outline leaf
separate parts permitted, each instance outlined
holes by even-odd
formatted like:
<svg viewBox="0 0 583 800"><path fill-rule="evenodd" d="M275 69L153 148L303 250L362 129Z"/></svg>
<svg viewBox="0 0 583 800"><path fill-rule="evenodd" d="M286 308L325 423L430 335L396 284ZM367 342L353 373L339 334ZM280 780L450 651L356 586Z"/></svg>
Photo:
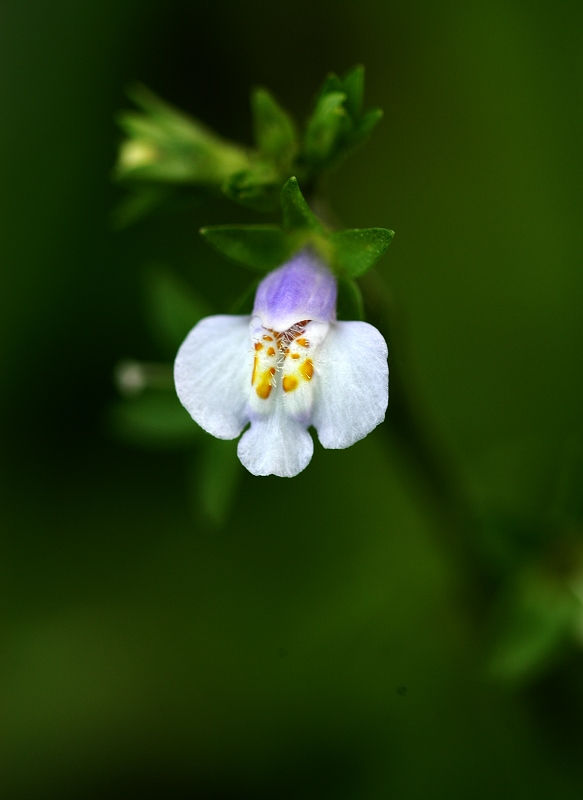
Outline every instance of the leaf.
<svg viewBox="0 0 583 800"><path fill-rule="evenodd" d="M277 163L289 164L297 152L298 147L295 126L290 116L281 107L267 89L259 87L252 92L251 101L253 115L255 140L261 153L271 158Z"/></svg>
<svg viewBox="0 0 583 800"><path fill-rule="evenodd" d="M217 526L224 524L234 500L243 469L237 456L237 441L232 440L226 441L213 438L209 438L200 455L200 461L195 477L195 498L204 516Z"/></svg>
<svg viewBox="0 0 583 800"><path fill-rule="evenodd" d="M368 137L376 125L383 116L383 111L379 108L375 108L365 113L361 118L350 138L350 148L354 148L364 142Z"/></svg>
<svg viewBox="0 0 583 800"><path fill-rule="evenodd" d="M280 201L282 209L284 231L290 231L300 229L310 229L315 231L322 232L323 228L320 222L311 210L303 196L296 177L290 177L281 190Z"/></svg>
<svg viewBox="0 0 583 800"><path fill-rule="evenodd" d="M279 226L271 225L243 225L239 226L209 226L200 230L202 237L221 254L255 271L264 273L282 264L290 255L288 238Z"/></svg>
<svg viewBox="0 0 583 800"><path fill-rule="evenodd" d="M337 304L337 315L339 320L364 320L364 307L362 295L359 287L353 280L345 278L337 278L338 293Z"/></svg>
<svg viewBox="0 0 583 800"><path fill-rule="evenodd" d="M369 229L350 229L331 234L330 240L334 249L334 266L351 277L359 277L363 275L371 268L387 249L391 242L394 235L393 231L382 228L371 228Z"/></svg>
<svg viewBox="0 0 583 800"><path fill-rule="evenodd" d="M321 96L307 125L304 144L304 152L306 160L314 167L322 167L336 156L336 146L342 131L350 122L343 105L347 95L343 92L331 92Z"/></svg>
<svg viewBox="0 0 583 800"><path fill-rule="evenodd" d="M347 111L353 118L358 119L361 113L364 94L365 69L361 64L351 69L344 77L342 81L342 89L346 94L346 101L345 106Z"/></svg>
<svg viewBox="0 0 583 800"><path fill-rule="evenodd" d="M192 446L201 436L201 430L182 406L173 391L155 390L148 390L139 396L121 400L110 409L110 426L116 436L127 443L151 449L178 449Z"/></svg>
<svg viewBox="0 0 583 800"><path fill-rule="evenodd" d="M317 96L318 100L327 94L343 91L343 84L339 77L331 71L326 77L320 90Z"/></svg>
<svg viewBox="0 0 583 800"><path fill-rule="evenodd" d="M261 161L257 161L251 168L232 174L222 187L224 194L236 203L260 212L268 212L276 209L281 183L279 176L272 164Z"/></svg>
<svg viewBox="0 0 583 800"><path fill-rule="evenodd" d="M209 315L210 311L206 302L199 297L169 269L161 265L150 265L145 269L144 280L144 292L147 318L153 334L163 350L173 357L177 349L193 326L202 318Z"/></svg>

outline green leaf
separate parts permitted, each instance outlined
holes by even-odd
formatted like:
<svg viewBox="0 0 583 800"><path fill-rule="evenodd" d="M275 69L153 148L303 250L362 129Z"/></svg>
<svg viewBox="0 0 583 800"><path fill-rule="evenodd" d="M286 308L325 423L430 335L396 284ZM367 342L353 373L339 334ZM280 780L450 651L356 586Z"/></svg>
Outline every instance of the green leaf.
<svg viewBox="0 0 583 800"><path fill-rule="evenodd" d="M284 230L287 231L307 229L322 232L323 228L320 222L311 210L308 204L302 194L296 177L290 177L281 190L280 201L282 209Z"/></svg>
<svg viewBox="0 0 583 800"><path fill-rule="evenodd" d="M335 92L343 92L343 84L339 77L331 71L326 77L318 94L317 98L320 99L327 94Z"/></svg>
<svg viewBox="0 0 583 800"><path fill-rule="evenodd" d="M144 275L144 287L146 314L154 336L162 350L172 357L193 326L202 318L210 313L208 305L194 293L192 289L173 274L171 270L161 265L148 265Z"/></svg>
<svg viewBox="0 0 583 800"><path fill-rule="evenodd" d="M334 249L334 267L352 277L359 277L363 275L371 268L387 249L394 235L393 231L382 228L372 228L368 229L350 229L331 234L330 240Z"/></svg>
<svg viewBox="0 0 583 800"><path fill-rule="evenodd" d="M376 125L383 116L383 111L378 107L367 112L362 116L350 138L350 147L353 148L359 145L366 140Z"/></svg>
<svg viewBox="0 0 583 800"><path fill-rule="evenodd" d="M209 438L200 454L200 461L194 477L195 504L200 507L204 516L217 526L221 526L225 522L235 497L240 479L243 473L243 468L237 456L237 441L226 441L213 438Z"/></svg>
<svg viewBox="0 0 583 800"><path fill-rule="evenodd" d="M322 95L318 101L313 113L308 122L305 135L304 150L305 158L311 166L321 168L335 157L338 143L342 133L350 123L344 105L347 95L343 92L332 92Z"/></svg>
<svg viewBox="0 0 583 800"><path fill-rule="evenodd" d="M346 95L346 101L345 105L346 109L351 116L356 119L360 116L362 108L364 93L365 70L361 64L351 69L344 77L342 81L342 88Z"/></svg>
<svg viewBox="0 0 583 800"><path fill-rule="evenodd" d="M280 177L273 165L264 161L257 161L251 168L234 173L222 186L223 192L233 201L259 212L268 212L276 209L281 185Z"/></svg>
<svg viewBox="0 0 583 800"><path fill-rule="evenodd" d="M148 390L139 396L121 400L110 409L110 426L116 436L127 443L151 449L173 449L190 447L200 439L202 431L182 406L173 391L155 390Z"/></svg>
<svg viewBox="0 0 583 800"><path fill-rule="evenodd" d="M261 153L271 158L278 164L289 164L297 152L298 147L295 126L290 116L281 107L267 89L259 87L252 91L251 102L253 115L255 139Z"/></svg>
<svg viewBox="0 0 583 800"><path fill-rule="evenodd" d="M271 225L242 225L240 226L209 226L200 230L202 237L219 252L223 255L255 271L264 273L282 264L290 255L288 238L279 226Z"/></svg>
<svg viewBox="0 0 583 800"><path fill-rule="evenodd" d="M353 280L345 278L339 278L337 281L338 292L337 305L337 315L339 320L364 320L364 307L362 294L358 285Z"/></svg>

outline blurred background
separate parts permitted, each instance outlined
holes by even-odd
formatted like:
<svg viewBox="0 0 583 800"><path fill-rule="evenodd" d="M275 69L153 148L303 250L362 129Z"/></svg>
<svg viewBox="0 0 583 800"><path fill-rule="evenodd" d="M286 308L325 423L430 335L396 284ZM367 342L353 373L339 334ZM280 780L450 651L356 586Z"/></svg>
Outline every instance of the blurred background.
<svg viewBox="0 0 583 800"><path fill-rule="evenodd" d="M8 800L67 798L424 798L580 798L583 791L583 418L581 231L581 4L563 0L551 6L538 0L307 2L280 5L222 0L87 0L0 2L1 190L0 356L1 360L0 707L0 795ZM299 120L306 118L323 75L358 63L367 65L367 105L384 107L385 116L369 143L332 176L329 192L335 211L346 227L392 227L397 236L376 270L393 301L390 369L407 390L421 446L435 457L429 470L399 417L347 451L316 450L311 466L293 481L251 478L227 452L234 497L203 501L197 488L209 473L204 448L136 446L111 423L119 400L112 373L119 360L171 361L148 321L144 267L163 264L216 311L226 311L245 285L244 272L213 253L197 234L201 224L251 221L251 213L225 201L181 206L115 231L110 214L124 193L110 181L121 133L113 121L130 104L124 90L135 79L232 139L250 143L249 86L265 84Z"/></svg>

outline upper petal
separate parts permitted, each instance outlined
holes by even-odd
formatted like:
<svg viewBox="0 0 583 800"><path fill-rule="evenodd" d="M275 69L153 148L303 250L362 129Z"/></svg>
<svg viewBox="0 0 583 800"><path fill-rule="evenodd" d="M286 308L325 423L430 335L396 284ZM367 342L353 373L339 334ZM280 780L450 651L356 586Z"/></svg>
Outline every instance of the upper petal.
<svg viewBox="0 0 583 800"><path fill-rule="evenodd" d="M255 476L275 475L281 477L293 477L303 470L310 462L313 452L313 441L305 426L285 411L283 403L277 402L272 414L252 420L251 426L244 434L238 444L238 455L243 465Z"/></svg>
<svg viewBox="0 0 583 800"><path fill-rule="evenodd" d="M239 435L248 420L247 402L253 362L249 329L250 318L246 316L234 316L221 315L204 318L192 329L178 351L174 368L175 387L179 398L194 420L205 430L220 439L233 439Z"/></svg>
<svg viewBox="0 0 583 800"><path fill-rule="evenodd" d="M314 402L312 422L317 431L320 442L326 448L335 449L346 448L364 437L383 421L388 403L388 379L387 346L384 339L377 329L365 322L352 321L333 323L319 351L314 380Z"/></svg>
<svg viewBox="0 0 583 800"><path fill-rule="evenodd" d="M260 284L257 290L253 313L259 316L266 327L281 331L285 331L299 321L310 320L329 322L335 318L337 290L336 280L328 268L307 249L296 254L290 261L267 275Z"/></svg>

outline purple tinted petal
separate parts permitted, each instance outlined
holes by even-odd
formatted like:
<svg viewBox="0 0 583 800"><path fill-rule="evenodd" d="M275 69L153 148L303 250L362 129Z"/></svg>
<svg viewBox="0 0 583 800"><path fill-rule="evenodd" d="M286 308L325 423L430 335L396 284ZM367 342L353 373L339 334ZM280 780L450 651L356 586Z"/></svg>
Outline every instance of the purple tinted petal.
<svg viewBox="0 0 583 800"><path fill-rule="evenodd" d="M298 321L309 320L328 322L335 320L337 288L336 281L329 269L309 251L301 251L288 262L266 276L259 286L256 294L253 314L260 317L265 327L280 331L287 330Z"/></svg>

